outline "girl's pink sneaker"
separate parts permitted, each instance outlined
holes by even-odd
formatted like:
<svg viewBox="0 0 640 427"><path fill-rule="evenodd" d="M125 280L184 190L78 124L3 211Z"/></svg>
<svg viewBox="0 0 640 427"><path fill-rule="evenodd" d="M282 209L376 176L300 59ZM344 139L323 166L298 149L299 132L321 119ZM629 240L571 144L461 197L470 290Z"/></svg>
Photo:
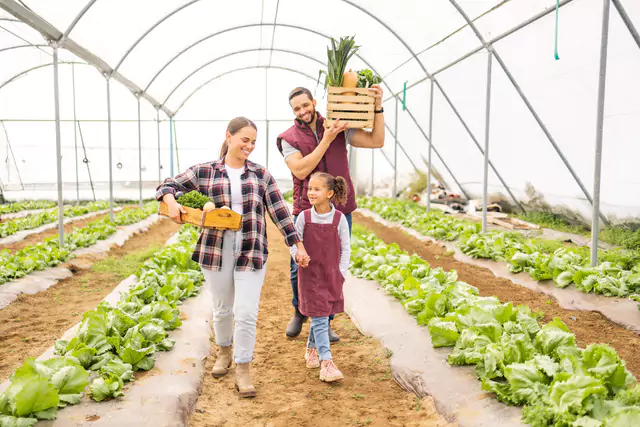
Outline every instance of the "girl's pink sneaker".
<svg viewBox="0 0 640 427"><path fill-rule="evenodd" d="M320 366L320 362L317 349L315 348L307 348L304 356L306 363L306 367L310 369L319 368Z"/></svg>
<svg viewBox="0 0 640 427"><path fill-rule="evenodd" d="M344 376L336 366L332 360L321 360L320 380L327 382L334 382L343 380Z"/></svg>

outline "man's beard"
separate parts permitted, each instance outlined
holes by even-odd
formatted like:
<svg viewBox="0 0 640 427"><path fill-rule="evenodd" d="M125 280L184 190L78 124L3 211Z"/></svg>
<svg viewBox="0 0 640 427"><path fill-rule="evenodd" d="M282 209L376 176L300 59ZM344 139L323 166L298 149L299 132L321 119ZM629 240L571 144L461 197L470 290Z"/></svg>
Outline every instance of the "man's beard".
<svg viewBox="0 0 640 427"><path fill-rule="evenodd" d="M309 125L315 120L316 116L316 112L315 108L314 108L311 114L311 117L309 121L307 122L301 119L300 119L304 124Z"/></svg>

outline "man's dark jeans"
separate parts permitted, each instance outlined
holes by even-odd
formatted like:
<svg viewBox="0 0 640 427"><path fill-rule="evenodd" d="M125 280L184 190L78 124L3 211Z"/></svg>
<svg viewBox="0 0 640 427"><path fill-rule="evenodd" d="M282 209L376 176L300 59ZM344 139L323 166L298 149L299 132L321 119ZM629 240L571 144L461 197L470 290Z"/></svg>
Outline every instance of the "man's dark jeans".
<svg viewBox="0 0 640 427"><path fill-rule="evenodd" d="M298 310L298 266L292 258L290 261L290 278L292 289L293 298L292 299L292 303L296 310ZM349 226L349 231L351 235L352 223L352 214L350 213L345 215ZM330 315L328 320L333 320L334 315ZM294 223L297 219L297 216L294 216Z"/></svg>

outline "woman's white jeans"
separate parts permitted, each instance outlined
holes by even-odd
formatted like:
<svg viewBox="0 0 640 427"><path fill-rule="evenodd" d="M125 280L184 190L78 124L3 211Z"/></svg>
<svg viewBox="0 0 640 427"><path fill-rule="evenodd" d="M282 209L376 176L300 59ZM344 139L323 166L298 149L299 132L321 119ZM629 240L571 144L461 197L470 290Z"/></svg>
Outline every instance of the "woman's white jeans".
<svg viewBox="0 0 640 427"><path fill-rule="evenodd" d="M213 323L216 343L223 348L234 344L234 361L238 364L252 362L256 338L256 327L261 289L265 278L266 268L255 271L235 271L235 266L241 245L241 234L233 231L226 231L223 238L222 261L221 271L213 271L202 268L206 284L212 292L214 305L213 312Z"/></svg>

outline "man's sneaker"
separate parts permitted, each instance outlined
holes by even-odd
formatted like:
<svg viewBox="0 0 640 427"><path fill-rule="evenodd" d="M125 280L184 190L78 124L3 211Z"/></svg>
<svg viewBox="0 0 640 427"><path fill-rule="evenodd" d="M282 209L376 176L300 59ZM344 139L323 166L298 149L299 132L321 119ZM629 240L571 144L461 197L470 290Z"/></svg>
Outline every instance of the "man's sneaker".
<svg viewBox="0 0 640 427"><path fill-rule="evenodd" d="M304 356L306 363L306 367L310 369L317 368L321 367L320 366L320 362L317 349L315 348L307 348Z"/></svg>
<svg viewBox="0 0 640 427"><path fill-rule="evenodd" d="M344 376L336 366L332 360L321 360L320 380L327 382L334 382L343 380Z"/></svg>

